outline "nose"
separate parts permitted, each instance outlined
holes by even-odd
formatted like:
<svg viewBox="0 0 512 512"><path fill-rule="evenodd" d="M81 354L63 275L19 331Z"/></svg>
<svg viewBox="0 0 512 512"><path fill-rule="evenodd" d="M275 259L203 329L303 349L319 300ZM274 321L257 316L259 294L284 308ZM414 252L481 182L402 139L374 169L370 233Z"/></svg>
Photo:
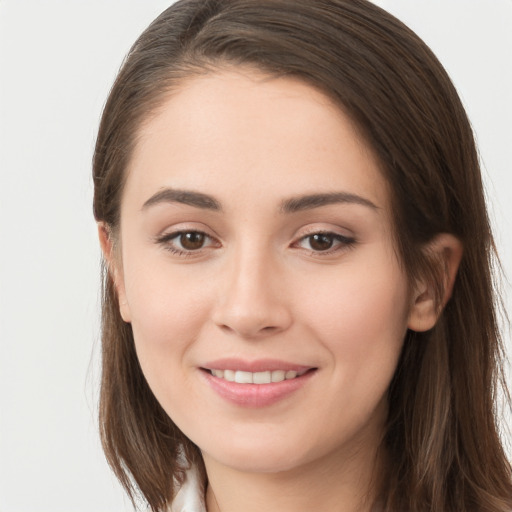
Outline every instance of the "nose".
<svg viewBox="0 0 512 512"><path fill-rule="evenodd" d="M278 267L277 263L268 257L253 255L239 255L234 261L226 262L226 269L219 277L223 284L219 288L219 294L213 317L215 324L224 331L233 333L246 339L259 339L285 331L291 325L292 317L290 306L286 298L288 290L284 284L283 273Z"/></svg>

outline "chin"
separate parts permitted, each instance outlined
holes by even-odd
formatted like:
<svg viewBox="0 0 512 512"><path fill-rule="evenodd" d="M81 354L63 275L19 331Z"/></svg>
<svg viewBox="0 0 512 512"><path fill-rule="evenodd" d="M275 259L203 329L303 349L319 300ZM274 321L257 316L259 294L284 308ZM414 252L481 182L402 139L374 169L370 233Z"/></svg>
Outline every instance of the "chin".
<svg viewBox="0 0 512 512"><path fill-rule="evenodd" d="M216 458L217 462L238 472L249 473L269 474L276 473L281 473L290 471L301 465L298 460L292 459L287 455L276 457L269 457L252 454L242 457L238 454L226 457L224 453L220 458Z"/></svg>
<svg viewBox="0 0 512 512"><path fill-rule="evenodd" d="M203 451L203 455L216 461L216 463L230 468L236 471L250 473L277 473L290 471L313 460L316 456L299 450L300 444L297 440L290 442L290 439L277 444L275 438L267 443L261 441L255 444L254 439L243 442L230 440L226 443L219 443L211 450L207 450Z"/></svg>

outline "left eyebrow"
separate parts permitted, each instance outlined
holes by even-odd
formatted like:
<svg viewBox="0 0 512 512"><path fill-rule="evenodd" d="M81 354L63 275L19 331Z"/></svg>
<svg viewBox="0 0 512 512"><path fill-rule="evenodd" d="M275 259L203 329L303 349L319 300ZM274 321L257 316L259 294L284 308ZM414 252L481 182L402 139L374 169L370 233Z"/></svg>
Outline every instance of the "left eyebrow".
<svg viewBox="0 0 512 512"><path fill-rule="evenodd" d="M372 201L361 196L355 194L344 192L334 192L330 193L320 193L294 197L283 201L280 209L282 213L295 213L301 211L308 210L334 204L354 204L364 206L374 210L379 210L379 207L375 205Z"/></svg>

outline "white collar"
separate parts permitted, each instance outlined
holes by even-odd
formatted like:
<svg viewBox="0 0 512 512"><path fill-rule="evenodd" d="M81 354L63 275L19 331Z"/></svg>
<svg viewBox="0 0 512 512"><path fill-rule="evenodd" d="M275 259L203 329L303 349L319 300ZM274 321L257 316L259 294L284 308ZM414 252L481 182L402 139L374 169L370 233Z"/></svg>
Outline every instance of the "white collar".
<svg viewBox="0 0 512 512"><path fill-rule="evenodd" d="M186 472L186 480L180 488L168 512L207 512L204 500L204 490L202 485L199 481L197 471L194 467Z"/></svg>

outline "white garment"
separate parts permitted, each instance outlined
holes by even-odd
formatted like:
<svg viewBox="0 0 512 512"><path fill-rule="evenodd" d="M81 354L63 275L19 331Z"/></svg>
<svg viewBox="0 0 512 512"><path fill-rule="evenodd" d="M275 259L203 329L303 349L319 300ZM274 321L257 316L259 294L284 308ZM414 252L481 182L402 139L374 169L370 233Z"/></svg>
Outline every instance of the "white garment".
<svg viewBox="0 0 512 512"><path fill-rule="evenodd" d="M194 469L190 469L186 474L186 479L174 499L169 512L206 512L206 507L204 501L204 490L198 479L197 471Z"/></svg>

